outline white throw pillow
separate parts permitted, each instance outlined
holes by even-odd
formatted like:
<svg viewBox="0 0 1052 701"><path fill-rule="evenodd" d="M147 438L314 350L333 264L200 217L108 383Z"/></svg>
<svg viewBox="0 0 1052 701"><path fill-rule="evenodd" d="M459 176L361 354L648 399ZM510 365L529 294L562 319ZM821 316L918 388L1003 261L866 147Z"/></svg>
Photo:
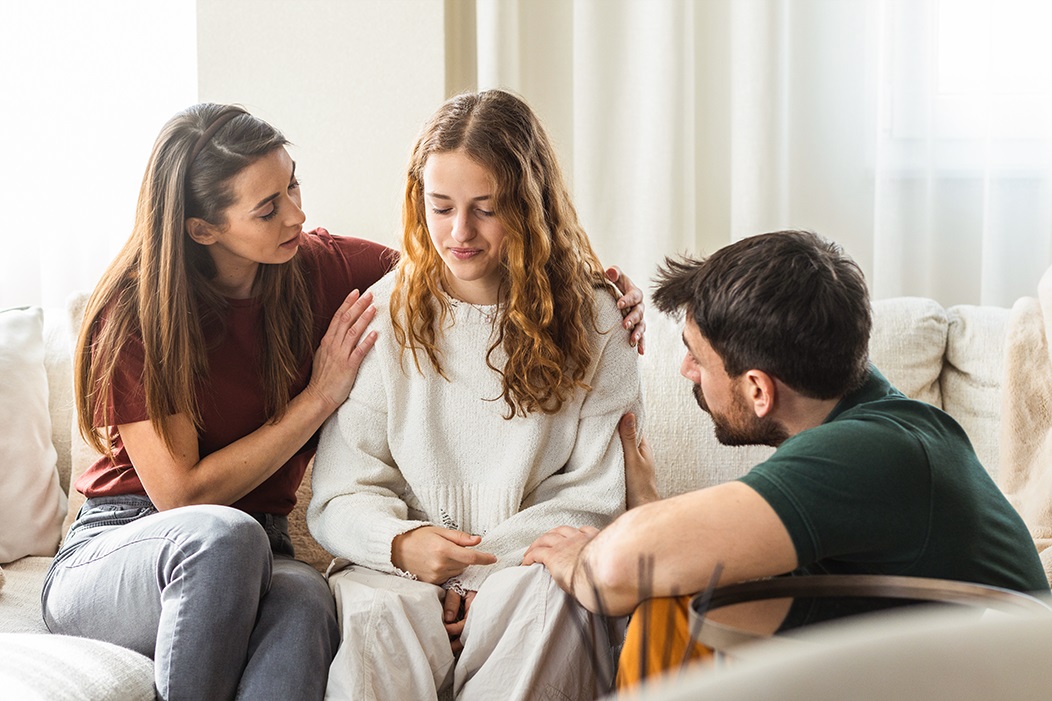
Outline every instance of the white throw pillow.
<svg viewBox="0 0 1052 701"><path fill-rule="evenodd" d="M134 651L107 642L71 636L28 633L0 634L0 698L24 701L151 701L155 700L153 664L149 658Z"/></svg>
<svg viewBox="0 0 1052 701"><path fill-rule="evenodd" d="M44 364L43 315L40 308L23 308L0 311L0 563L8 563L28 555L54 555L59 541L61 525L65 510L65 502L56 468L57 454L51 439L51 421L48 405L48 383Z"/></svg>

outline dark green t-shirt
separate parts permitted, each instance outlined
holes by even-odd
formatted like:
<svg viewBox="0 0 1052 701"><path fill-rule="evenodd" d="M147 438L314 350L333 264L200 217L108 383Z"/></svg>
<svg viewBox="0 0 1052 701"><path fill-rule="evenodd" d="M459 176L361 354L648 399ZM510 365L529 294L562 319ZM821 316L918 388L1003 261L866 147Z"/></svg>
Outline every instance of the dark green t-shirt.
<svg viewBox="0 0 1052 701"><path fill-rule="evenodd" d="M1028 529L980 463L963 429L948 414L926 403L907 399L873 367L864 386L841 400L822 425L788 438L771 457L740 478L770 504L785 526L796 548L800 574L880 574L939 578L973 582L1027 592L1048 591L1048 584ZM794 606L785 627L837 616L835 604L813 601Z"/></svg>

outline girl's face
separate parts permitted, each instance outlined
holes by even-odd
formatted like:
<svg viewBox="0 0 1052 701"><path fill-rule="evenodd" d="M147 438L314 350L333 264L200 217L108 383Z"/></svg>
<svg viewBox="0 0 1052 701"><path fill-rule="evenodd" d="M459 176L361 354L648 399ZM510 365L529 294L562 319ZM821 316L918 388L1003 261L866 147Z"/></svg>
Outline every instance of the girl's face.
<svg viewBox="0 0 1052 701"><path fill-rule="evenodd" d="M252 295L252 287L259 264L280 264L289 262L298 250L305 218L302 210L299 184L295 177L295 164L284 148L277 148L245 168L232 179L231 186L236 199L224 212L225 226L214 226L200 219L187 219L187 231L196 242L207 246L218 273L215 282L226 296L245 299Z"/></svg>
<svg viewBox="0 0 1052 701"><path fill-rule="evenodd" d="M445 264L447 272L444 283L449 294L468 303L489 305L497 303L501 277L501 254L505 231L495 212L495 180L490 171L459 150L433 154L427 158L423 171L424 200L427 226L432 243Z"/></svg>

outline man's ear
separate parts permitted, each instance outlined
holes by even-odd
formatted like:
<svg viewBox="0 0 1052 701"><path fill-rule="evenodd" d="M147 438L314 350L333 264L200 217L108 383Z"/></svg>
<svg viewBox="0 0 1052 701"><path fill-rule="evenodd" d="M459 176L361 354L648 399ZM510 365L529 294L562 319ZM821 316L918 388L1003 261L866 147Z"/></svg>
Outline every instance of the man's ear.
<svg viewBox="0 0 1052 701"><path fill-rule="evenodd" d="M191 239L197 243L203 245L212 245L217 239L218 228L210 224L203 219L196 217L191 217L186 220L185 225L186 232Z"/></svg>
<svg viewBox="0 0 1052 701"><path fill-rule="evenodd" d="M774 410L778 391L777 384L773 377L761 370L751 369L744 374L744 385L747 395L747 399L750 403L756 416L760 418L767 416Z"/></svg>

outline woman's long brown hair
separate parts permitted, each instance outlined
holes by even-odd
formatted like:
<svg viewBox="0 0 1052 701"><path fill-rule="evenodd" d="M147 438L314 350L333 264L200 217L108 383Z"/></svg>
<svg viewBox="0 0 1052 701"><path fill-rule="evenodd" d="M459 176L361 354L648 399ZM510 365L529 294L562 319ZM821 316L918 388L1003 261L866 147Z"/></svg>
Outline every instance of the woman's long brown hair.
<svg viewBox="0 0 1052 701"><path fill-rule="evenodd" d="M100 452L112 453L114 446L113 386L122 354L141 340L144 364L141 380L148 417L170 448L173 440L164 418L184 413L200 431L202 421L195 393L208 372L207 349L223 331L220 320L227 303L210 282L217 274L208 251L185 233L186 219L196 216L216 226L225 226L225 210L233 203L232 178L253 162L288 143L280 131L236 107L205 103L190 108L170 119L157 138L141 186L132 233L88 300L75 352L75 397L80 433ZM260 265L254 287L262 307L260 380L269 416L277 419L289 404L290 385L312 349L313 323L306 283L298 257L286 265ZM219 127L204 139L213 124Z"/></svg>
<svg viewBox="0 0 1052 701"><path fill-rule="evenodd" d="M426 224L423 181L423 168L430 154L460 151L490 171L495 183L495 213L505 230L502 254L502 303L497 336L487 355L487 363L499 346L508 357L500 372L503 388L501 396L509 408L508 418L536 411L556 414L582 382L593 357L589 328L596 328L593 288L613 289L604 277L603 270L578 219L550 141L535 114L521 99L505 91L493 90L458 96L446 102L425 126L414 147L408 169L403 208L403 249L390 304L396 342L409 349L419 371L418 349L441 374L438 329L452 311L441 285L446 266L432 244Z"/></svg>

